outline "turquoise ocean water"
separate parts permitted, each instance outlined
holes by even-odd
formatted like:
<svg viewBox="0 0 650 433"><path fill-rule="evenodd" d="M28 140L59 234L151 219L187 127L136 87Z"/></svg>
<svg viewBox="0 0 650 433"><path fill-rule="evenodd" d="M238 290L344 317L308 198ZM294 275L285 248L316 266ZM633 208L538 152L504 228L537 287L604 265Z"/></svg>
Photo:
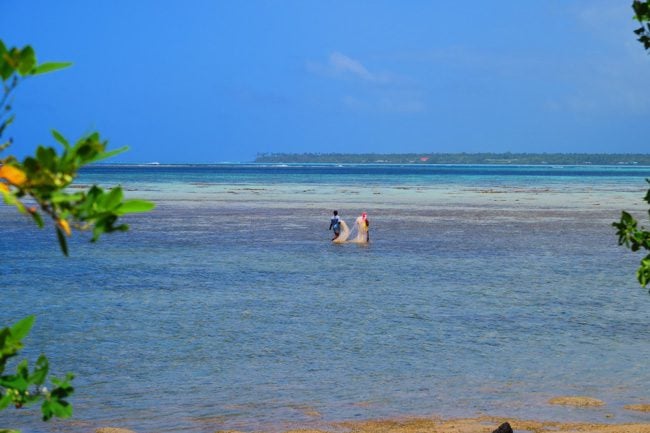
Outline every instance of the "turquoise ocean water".
<svg viewBox="0 0 650 433"><path fill-rule="evenodd" d="M94 246L77 234L71 241L71 258L61 257L53 231L40 231L9 207L0 205L0 267L1 285L0 322L5 325L33 312L38 318L23 355L33 360L43 351L49 355L55 375L75 371L74 420L40 423L36 410L2 411L0 425L22 428L24 432L87 432L101 426L118 426L142 432L211 432L222 429L273 430L333 421L403 416L471 416L485 414L532 418L607 422L650 421L650 415L623 410L623 405L650 402L650 295L636 284L634 274L639 257L617 246L612 223L625 208L643 217L647 167L217 165L213 166L96 166L82 173L79 184L123 185L130 196L156 201L155 212L130 217L131 232L107 236ZM327 229L333 208L350 224L364 210L370 215L371 245L332 245ZM548 405L550 397L585 394L606 401L605 408L579 410Z"/></svg>

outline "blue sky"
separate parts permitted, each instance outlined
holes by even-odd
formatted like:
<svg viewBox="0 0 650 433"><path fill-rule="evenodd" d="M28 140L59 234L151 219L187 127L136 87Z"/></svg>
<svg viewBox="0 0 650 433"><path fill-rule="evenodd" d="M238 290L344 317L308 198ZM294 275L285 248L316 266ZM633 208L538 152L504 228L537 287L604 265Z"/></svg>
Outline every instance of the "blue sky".
<svg viewBox="0 0 650 433"><path fill-rule="evenodd" d="M275 0L271 1L163 0L48 1L2 0L0 35L8 46L33 45L40 61L72 60L73 68L25 81L17 91L14 106L18 117L9 134L16 140L11 152L22 156L39 144L53 144L48 131L54 127L71 139L98 129L114 147L131 146L116 162L194 162L251 161L258 152L641 152L648 152L645 126L650 114L650 93L647 89L650 59L633 35L631 0L513 0L466 2L437 0L347 1Z"/></svg>

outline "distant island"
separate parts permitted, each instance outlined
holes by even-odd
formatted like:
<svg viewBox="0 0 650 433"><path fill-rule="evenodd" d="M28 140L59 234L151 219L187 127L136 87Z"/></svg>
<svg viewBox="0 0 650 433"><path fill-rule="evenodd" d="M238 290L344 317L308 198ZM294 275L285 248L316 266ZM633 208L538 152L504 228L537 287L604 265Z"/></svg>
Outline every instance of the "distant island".
<svg viewBox="0 0 650 433"><path fill-rule="evenodd" d="M336 153L303 153L299 154L285 153L259 153L253 161L257 163L305 163L398 164L491 164L514 165L650 165L650 154L607 154L571 153L422 153L382 154L372 153L358 154Z"/></svg>

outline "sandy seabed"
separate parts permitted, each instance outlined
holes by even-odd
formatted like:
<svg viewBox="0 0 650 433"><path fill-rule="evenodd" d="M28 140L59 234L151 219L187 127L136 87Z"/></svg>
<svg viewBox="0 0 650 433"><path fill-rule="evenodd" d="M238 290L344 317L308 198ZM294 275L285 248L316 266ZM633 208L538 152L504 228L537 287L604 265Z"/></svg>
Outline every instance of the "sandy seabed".
<svg viewBox="0 0 650 433"><path fill-rule="evenodd" d="M570 422L529 420L491 416L481 416L468 418L416 417L391 418L359 421L349 421L322 423L317 426L302 427L296 426L279 433L492 433L498 431L510 431L500 429L504 423L508 423L510 428L516 433L577 433L581 432L602 433L650 433L650 423L612 423ZM598 407L606 405L603 401L588 396L563 396L550 399L547 404L571 407L575 409ZM131 430L112 427L104 427L95 430L95 433L138 433ZM650 404L626 405L625 410L641 412L650 412ZM247 433L239 430L223 430L215 429L214 433ZM267 433L263 428L255 433ZM315 411L312 415L317 418L320 414ZM278 433L275 429L272 433Z"/></svg>
<svg viewBox="0 0 650 433"><path fill-rule="evenodd" d="M339 426L344 428L351 433L422 433L488 433L493 431L503 422L509 422L515 432L554 432L558 433L581 432L611 433L618 432L641 433L650 432L650 424L624 424L612 425L585 423L571 423L545 422L525 420L509 420L501 418L487 417L459 419L430 419L382 420L348 423L344 423ZM300 433L316 433L322 431L318 430L305 431L304 430Z"/></svg>
<svg viewBox="0 0 650 433"><path fill-rule="evenodd" d="M485 416L486 417L447 419L433 418L390 419L332 423L317 429L297 429L287 430L283 433L491 433L503 423L508 421L515 433L543 433L547 432L560 433L576 433L581 432L604 433L650 433L650 424L640 423L605 424L523 420L502 418ZM97 429L95 433L135 433L130 430L109 427ZM235 430L218 430L214 433L242 433Z"/></svg>

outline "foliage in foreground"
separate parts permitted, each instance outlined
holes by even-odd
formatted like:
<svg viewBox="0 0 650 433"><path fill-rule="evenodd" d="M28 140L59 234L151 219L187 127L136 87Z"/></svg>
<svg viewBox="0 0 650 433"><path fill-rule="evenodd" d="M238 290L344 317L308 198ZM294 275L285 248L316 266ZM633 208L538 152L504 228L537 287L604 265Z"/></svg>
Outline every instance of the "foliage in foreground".
<svg viewBox="0 0 650 433"><path fill-rule="evenodd" d="M650 233L643 227L639 228L637 220L628 212L622 210L622 215L619 222L614 222L613 226L617 228L617 235L619 236L618 243L625 246L634 252L641 250L645 250L650 251ZM650 282L650 253L640 261L640 266L637 270L637 278L640 284L644 287ZM644 200L650 204L650 190L648 190Z"/></svg>
<svg viewBox="0 0 650 433"><path fill-rule="evenodd" d="M35 320L34 316L29 316L9 327L0 329L0 410L6 409L9 405L13 405L17 408L41 402L42 419L46 421L53 417L67 418L72 415L72 407L65 399L72 394L74 390L70 383L74 376L68 372L64 379L50 378L51 384L48 390L46 382L48 378L49 364L46 355L40 355L35 364L34 368L30 370L27 360L23 360L17 364L14 375L5 373L7 362L12 358L18 355L23 346L22 340L29 334Z"/></svg>
<svg viewBox="0 0 650 433"><path fill-rule="evenodd" d="M128 230L128 225L117 222L120 216L130 213L150 211L154 206L151 202L140 200L125 200L120 186L105 190L95 185L86 190L77 190L71 193L68 189L82 167L123 152L126 148L107 151L107 142L96 132L83 137L72 144L60 132L52 131L52 135L62 148L59 153L54 147L38 146L34 155L25 157L21 162L12 154L0 159L0 192L6 204L14 206L19 212L30 216L41 229L45 226L44 216L52 219L62 253L68 255L67 236L71 236L73 228L81 230L93 230L92 242L96 241L103 233ZM12 405L18 408L41 402L42 419L46 421L53 417L67 418L72 415L72 407L66 399L75 391L70 383L74 377L68 373L64 379L48 378L49 362L45 355L40 355L31 371L27 359L18 363L14 374L5 373L7 362L18 354L23 345L22 341L28 334L34 322L34 316L29 316L10 327L0 329L0 411ZM8 48L0 39L0 76L3 92L0 98L0 154L13 144L13 138L3 140L3 136L15 117L12 111L12 93L21 82L28 78L68 67L70 63L63 62L37 63L35 52L31 46ZM0 433L13 431L0 429Z"/></svg>
<svg viewBox="0 0 650 433"><path fill-rule="evenodd" d="M617 229L618 241L619 245L623 245L635 252L641 250L650 251L650 233L643 227L638 227L638 222L630 213L623 211L619 222L614 222L613 225ZM635 0L632 5L635 15L635 19L642 25L633 32L638 36L638 41L643 45L646 50L650 50L650 0L645 1ZM645 288L650 281L650 254L647 254L641 261L636 273L639 283ZM650 204L650 188L646 194L644 200ZM650 183L650 179L646 180Z"/></svg>
<svg viewBox="0 0 650 433"><path fill-rule="evenodd" d="M96 241L103 233L128 230L128 225L118 222L119 217L128 213L145 212L155 207L152 203L142 200L125 200L121 186L106 190L95 185L88 189L71 192L67 190L83 166L103 160L125 151L126 147L107 152L107 141L101 139L99 134L95 132L83 137L72 144L58 131L52 130L52 136L63 147L60 153L53 147L39 146L33 156L29 156L20 161L12 155L0 159L0 191L6 203L14 206L22 213L30 216L41 229L45 226L44 216L52 220L62 252L68 256L67 236L71 236L72 229L93 230L92 242ZM37 64L35 53L31 46L7 48L0 39L0 75L3 87L3 96L0 102L0 153L12 144L13 138L2 141L3 134L14 119L11 104L11 95L20 82L30 77L68 67L70 63L56 62Z"/></svg>
<svg viewBox="0 0 650 433"><path fill-rule="evenodd" d="M646 1L634 0L632 5L635 15L635 19L642 25L633 32L638 36L638 41L643 45L646 50L650 50L650 1Z"/></svg>

